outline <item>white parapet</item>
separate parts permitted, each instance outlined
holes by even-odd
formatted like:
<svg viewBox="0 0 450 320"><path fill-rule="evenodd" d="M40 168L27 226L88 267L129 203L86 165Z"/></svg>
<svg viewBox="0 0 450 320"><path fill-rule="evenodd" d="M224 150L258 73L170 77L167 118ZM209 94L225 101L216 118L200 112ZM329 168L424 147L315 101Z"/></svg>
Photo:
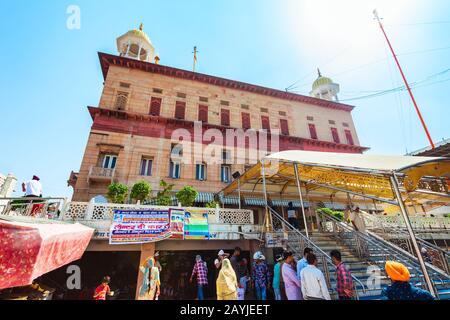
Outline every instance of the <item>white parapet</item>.
<svg viewBox="0 0 450 320"><path fill-rule="evenodd" d="M200 210L208 214L208 220L210 228L210 240L229 240L250 239L258 238L261 229L259 225L254 225L254 216L252 210L236 209L208 208L201 208L196 207L192 208L183 208L187 211L192 210L196 211ZM100 204L89 202L68 202L64 211L60 219L67 221L79 222L88 226L96 229L97 238L105 238L109 231L113 216L115 210L167 210L173 207L130 204Z"/></svg>

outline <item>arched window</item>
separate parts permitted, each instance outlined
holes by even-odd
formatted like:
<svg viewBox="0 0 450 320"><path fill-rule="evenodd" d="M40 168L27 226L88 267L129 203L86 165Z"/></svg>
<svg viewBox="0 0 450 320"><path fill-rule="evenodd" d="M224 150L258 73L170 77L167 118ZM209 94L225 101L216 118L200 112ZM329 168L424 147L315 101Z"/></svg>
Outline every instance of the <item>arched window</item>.
<svg viewBox="0 0 450 320"><path fill-rule="evenodd" d="M284 135L289 135L289 130L288 121L285 119L280 119L280 124L281 134Z"/></svg>
<svg viewBox="0 0 450 320"><path fill-rule="evenodd" d="M139 45L135 44L131 44L128 55L135 58L138 58L139 50Z"/></svg>
<svg viewBox="0 0 450 320"><path fill-rule="evenodd" d="M242 128L246 130L251 128L251 121L250 114L248 113L242 113Z"/></svg>
<svg viewBox="0 0 450 320"><path fill-rule="evenodd" d="M270 132L270 121L268 116L261 116L262 128L264 130L268 130L266 131Z"/></svg>
<svg viewBox="0 0 450 320"><path fill-rule="evenodd" d="M126 107L128 100L129 93L127 92L118 92L117 95L115 103L115 109L120 111L124 111L126 108Z"/></svg>
<svg viewBox="0 0 450 320"><path fill-rule="evenodd" d="M150 103L150 115L156 116L160 116L162 100L163 99L159 98L152 97Z"/></svg>
<svg viewBox="0 0 450 320"><path fill-rule="evenodd" d="M175 118L178 119L184 120L185 119L185 115L186 103L182 101L178 101L176 102L175 111Z"/></svg>
<svg viewBox="0 0 450 320"><path fill-rule="evenodd" d="M222 109L221 112L221 125L224 126L230 126L230 110L224 109Z"/></svg>
<svg viewBox="0 0 450 320"><path fill-rule="evenodd" d="M331 128L331 132L333 140L336 143L340 143L340 140L337 128Z"/></svg>
<svg viewBox="0 0 450 320"><path fill-rule="evenodd" d="M204 105L199 105L198 116L198 121L205 122L205 123L208 122L208 106Z"/></svg>

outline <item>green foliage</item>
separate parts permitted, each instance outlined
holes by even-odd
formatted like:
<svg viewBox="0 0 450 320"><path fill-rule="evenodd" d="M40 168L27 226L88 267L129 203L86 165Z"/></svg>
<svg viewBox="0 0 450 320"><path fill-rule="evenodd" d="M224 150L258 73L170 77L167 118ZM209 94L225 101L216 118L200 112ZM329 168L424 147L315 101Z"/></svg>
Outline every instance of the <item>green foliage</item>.
<svg viewBox="0 0 450 320"><path fill-rule="evenodd" d="M335 211L329 208L321 208L316 210L318 211L316 212L321 212L329 215L334 217L340 221L343 221L344 219L344 213L341 211Z"/></svg>
<svg viewBox="0 0 450 320"><path fill-rule="evenodd" d="M150 183L144 180L137 182L133 185L130 196L133 200L139 201L143 201L148 199L152 190Z"/></svg>
<svg viewBox="0 0 450 320"><path fill-rule="evenodd" d="M185 186L184 188L179 191L176 195L176 197L183 207L189 207L193 205L198 194L197 190L191 186Z"/></svg>
<svg viewBox="0 0 450 320"><path fill-rule="evenodd" d="M216 205L220 205L219 202L218 202L214 200L206 204L206 208L212 208L214 209L218 206Z"/></svg>
<svg viewBox="0 0 450 320"><path fill-rule="evenodd" d="M128 192L128 188L126 185L119 183L113 183L108 186L108 188L107 197L110 202L119 204L123 204L127 198Z"/></svg>
<svg viewBox="0 0 450 320"><path fill-rule="evenodd" d="M165 181L161 179L160 184L161 190L157 193L156 200L157 205L166 206L172 205L171 204L171 193L174 186L173 184L169 184Z"/></svg>

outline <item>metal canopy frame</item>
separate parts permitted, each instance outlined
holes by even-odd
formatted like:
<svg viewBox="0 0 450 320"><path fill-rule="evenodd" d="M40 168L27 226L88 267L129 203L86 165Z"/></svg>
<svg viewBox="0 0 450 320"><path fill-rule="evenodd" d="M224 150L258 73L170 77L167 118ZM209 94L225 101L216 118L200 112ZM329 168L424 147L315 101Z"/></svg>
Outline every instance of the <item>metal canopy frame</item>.
<svg viewBox="0 0 450 320"><path fill-rule="evenodd" d="M298 196L300 200L306 235L309 239L309 232L307 224L302 192L302 182L308 191L308 186L314 186L316 190L331 190L335 193L341 192L345 194L358 196L363 198L395 205L399 207L423 274L428 289L432 295L437 296L429 275L410 221L408 210L403 199L402 194L409 198L411 190L401 189L398 179L399 175L408 178L412 177L416 181L425 176L438 177L435 175L450 170L450 159L442 158L431 158L427 161L422 159L414 164L394 169L386 170L352 167L346 167L335 165L308 163L300 161L294 161L280 158L278 159L274 156L268 156L224 189L222 193L229 194L234 192L237 184L239 195L244 192L255 193L263 192L265 205L265 223L267 228L272 224L271 213L268 200L268 194L273 194L282 197L291 193L287 193L289 187L296 185ZM344 178L353 177L362 181L367 178L367 185L356 185L356 187L361 186L362 191L368 184L368 191L378 189L377 182L381 183L380 192L372 194L356 191L355 183L346 183L342 183L338 180L340 176ZM319 172L318 177L326 182L309 179L306 173L315 169ZM267 175L268 164L275 160L278 166L276 171L271 175ZM321 175L320 171L326 169L331 175L335 174L336 180L328 182L327 172ZM282 187L278 192L267 189L272 186ZM241 190L243 185L252 186L252 190ZM282 172L287 169L294 172L290 175ZM435 194L449 199L449 195L441 194ZM385 197L378 195L384 193L393 197ZM262 183L262 191L256 190ZM370 186L375 182L375 188ZM387 186L390 189L388 193Z"/></svg>

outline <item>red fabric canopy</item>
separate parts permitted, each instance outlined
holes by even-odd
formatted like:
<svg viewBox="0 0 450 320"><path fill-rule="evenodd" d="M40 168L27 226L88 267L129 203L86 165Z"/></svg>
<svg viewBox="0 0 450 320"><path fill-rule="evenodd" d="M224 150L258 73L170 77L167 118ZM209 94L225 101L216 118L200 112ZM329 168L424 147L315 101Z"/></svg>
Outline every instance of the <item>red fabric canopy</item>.
<svg viewBox="0 0 450 320"><path fill-rule="evenodd" d="M94 231L94 229L78 224L55 223L50 221L33 223L0 220L0 289L24 286L32 284L33 280L42 275L81 258L89 243Z"/></svg>

